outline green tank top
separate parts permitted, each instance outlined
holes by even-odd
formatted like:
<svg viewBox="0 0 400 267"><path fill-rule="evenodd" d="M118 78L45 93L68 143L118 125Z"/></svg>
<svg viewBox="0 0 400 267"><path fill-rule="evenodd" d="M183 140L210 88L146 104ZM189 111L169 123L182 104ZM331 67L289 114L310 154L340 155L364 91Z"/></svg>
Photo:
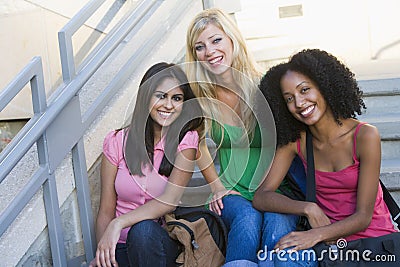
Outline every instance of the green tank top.
<svg viewBox="0 0 400 267"><path fill-rule="evenodd" d="M244 130L240 127L223 124L223 131L220 125L213 123L212 126L211 136L218 148L217 154L220 166L219 176L225 188L237 191L248 200L252 201L255 191L263 180L266 172L269 168L274 154L274 147L262 147L262 137L260 127L256 126L253 139L249 140L248 135L243 139Z"/></svg>

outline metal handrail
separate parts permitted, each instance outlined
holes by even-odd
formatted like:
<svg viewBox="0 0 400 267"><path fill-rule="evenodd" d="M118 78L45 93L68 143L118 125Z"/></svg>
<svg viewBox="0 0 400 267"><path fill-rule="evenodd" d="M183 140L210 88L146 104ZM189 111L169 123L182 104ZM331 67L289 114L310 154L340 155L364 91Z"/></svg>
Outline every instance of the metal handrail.
<svg viewBox="0 0 400 267"><path fill-rule="evenodd" d="M55 136L50 133L54 123L60 120L61 115L70 112L71 106L79 109L79 101L76 96L82 87L100 67L129 33L136 32L135 27L140 27L146 17L151 15L163 1L142 1L124 22L116 26L88 57L87 62L80 67L79 73L76 73L71 39L73 34L93 14L103 1L94 0L88 4L59 32L60 40L60 50L64 83L52 94L47 108L41 61L39 57L34 58L0 94L0 108L4 109L7 105L29 81L31 84L34 115L0 154L0 184L33 145L37 141L39 160L39 167L24 187L0 215L0 235L3 234L39 189L43 186L45 204L53 263L56 266L68 266L63 245L63 238L54 171L60 162L54 163L54 159L48 156L52 149L48 144ZM66 144L60 152L62 158L71 150L81 222L86 259L94 258L95 243L88 181L83 142L83 134L90 124L89 120L94 120L96 115L92 112L99 110L91 108L90 114L86 118L84 128L82 124L82 116L79 111L80 119L73 121L77 126L75 139L71 139L72 150ZM94 103L104 105L108 97ZM125 74L118 77L126 77L127 73L125 70Z"/></svg>
<svg viewBox="0 0 400 267"><path fill-rule="evenodd" d="M143 14L139 16L136 10L125 23L117 29L112 36L110 36L99 51L78 75L75 76L73 80L59 88L62 92L56 99L52 100L46 111L33 117L35 123L29 128L29 132L25 131L26 127L17 134L0 155L0 166L4 166L0 170L0 183L4 179L11 170L47 128L82 87L110 55L118 44L126 37L132 28L137 22L136 17L142 18ZM82 26L84 22L83 18L88 18L88 15L81 15L82 11L94 13L93 7L97 7L97 5L90 5L94 2L98 2L95 0L88 4L86 8L73 17L67 25L58 34L64 37L69 36L70 40L72 37L71 33L75 32L78 25ZM72 44L71 40L64 42L64 38L60 42L60 52L63 66L65 64L69 67L63 67L63 75L68 79L75 68L70 66L73 59L72 46L70 49L69 44ZM11 94L11 89L20 82L14 81L4 89L0 95L1 99L9 99ZM26 74L31 69L25 69L17 76L24 79ZM156 3L161 1L143 1L147 3L146 6L151 2L154 9ZM125 25L130 21L135 23L131 28ZM139 12L149 12L148 8L141 8ZM37 58L32 61L37 61ZM41 79L43 80L43 74ZM18 94L19 91L14 94ZM10 153L12 151L16 152Z"/></svg>
<svg viewBox="0 0 400 267"><path fill-rule="evenodd" d="M0 111L4 109L23 88L24 88L28 82L31 86L33 107L34 115L28 122L6 147L0 155L0 183L3 181L10 171L14 168L17 163L26 153L29 149L40 136L43 132L35 133L30 130L37 125L46 107L46 100L41 58L39 57L34 57L28 65L17 75L15 79L0 92ZM29 139L25 137L30 137Z"/></svg>

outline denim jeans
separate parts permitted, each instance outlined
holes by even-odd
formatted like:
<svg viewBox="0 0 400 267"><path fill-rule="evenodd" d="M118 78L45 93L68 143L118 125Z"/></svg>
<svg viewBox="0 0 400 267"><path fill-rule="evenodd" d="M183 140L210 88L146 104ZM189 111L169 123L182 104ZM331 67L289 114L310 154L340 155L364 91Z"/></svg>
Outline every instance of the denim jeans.
<svg viewBox="0 0 400 267"><path fill-rule="evenodd" d="M245 260L257 263L257 253L260 247L261 231L263 217L261 212L252 207L252 202L251 202L239 195L228 195L223 198L223 207L221 217L226 225L228 230L228 241L226 255L226 263L238 260Z"/></svg>
<svg viewBox="0 0 400 267"><path fill-rule="evenodd" d="M252 203L246 199L238 195L229 195L223 198L224 207L221 216L228 229L228 242L226 256L226 264L223 266L250 266L258 264L260 266L317 266L317 262L296 260L292 260L288 253L284 258L283 257L272 254L271 259L265 256L265 250L271 251L279 239L295 229L297 224L298 216L285 214L262 212L252 207Z"/></svg>
<svg viewBox="0 0 400 267"><path fill-rule="evenodd" d="M287 249L278 253L273 253L271 252L278 241L285 235L295 230L299 218L295 215L287 214L264 212L263 221L261 247L258 256L259 262L259 266L266 267L289 267L306 266L311 267L318 266L318 262L314 259L310 253L314 253L312 249L308 250L303 250L290 254Z"/></svg>
<svg viewBox="0 0 400 267"><path fill-rule="evenodd" d="M116 259L120 267L134 267L138 266L142 267L165 266L176 266L175 261L180 252L179 246L178 242L170 238L166 230L162 228L160 224L152 220L144 220L132 226L128 234L127 240L126 244L118 244L116 251Z"/></svg>

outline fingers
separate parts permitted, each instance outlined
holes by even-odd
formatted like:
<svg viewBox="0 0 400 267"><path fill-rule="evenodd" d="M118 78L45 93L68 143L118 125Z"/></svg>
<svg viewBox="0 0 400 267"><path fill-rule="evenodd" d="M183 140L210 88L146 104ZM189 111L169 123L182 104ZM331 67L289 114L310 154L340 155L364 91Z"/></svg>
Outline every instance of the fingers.
<svg viewBox="0 0 400 267"><path fill-rule="evenodd" d="M115 249L100 249L98 248L96 252L96 262L95 260L96 265L92 265L92 260L90 267L98 266L105 267L116 267L119 265L118 264L115 258Z"/></svg>
<svg viewBox="0 0 400 267"><path fill-rule="evenodd" d="M213 194L212 199L210 203L210 208L211 210L219 215L221 215L221 212L224 206L223 207L223 203L222 199L224 195L225 197L226 191L220 191Z"/></svg>
<svg viewBox="0 0 400 267"><path fill-rule="evenodd" d="M103 266L112 267L111 262L110 252L109 250L105 250L104 255L105 265Z"/></svg>
<svg viewBox="0 0 400 267"><path fill-rule="evenodd" d="M222 210L224 207L223 203L222 198L221 198L217 200L217 203L220 210Z"/></svg>
<svg viewBox="0 0 400 267"><path fill-rule="evenodd" d="M101 259L100 253L101 255L101 253L99 249L97 249L96 254L96 266L102 266L100 261Z"/></svg>
<svg viewBox="0 0 400 267"><path fill-rule="evenodd" d="M291 248L291 250L295 250L299 249L300 241L302 241L298 239L295 233L296 232L291 232L280 239L276 244L274 248L274 249L281 250L289 248Z"/></svg>
<svg viewBox="0 0 400 267"><path fill-rule="evenodd" d="M313 245L310 245L311 240L308 240L305 235L304 237L304 232L291 232L285 236L280 239L276 244L274 248L274 249L279 250L289 249L289 247L291 251L297 251L311 247Z"/></svg>
<svg viewBox="0 0 400 267"><path fill-rule="evenodd" d="M103 250L99 250L99 255L98 266L103 266L101 267L105 266L103 267L107 266L106 264L105 255L105 251Z"/></svg>
<svg viewBox="0 0 400 267"><path fill-rule="evenodd" d="M117 267L118 265L118 264L115 258L115 248L113 251L112 249L110 254L111 258L111 263L113 267Z"/></svg>
<svg viewBox="0 0 400 267"><path fill-rule="evenodd" d="M212 200L214 201L210 202L209 206L211 211L212 211L218 214L219 215L221 215L221 211L220 207L218 203L218 201L216 201Z"/></svg>
<svg viewBox="0 0 400 267"><path fill-rule="evenodd" d="M219 215L220 215L220 210L218 209L218 205L215 205L214 202L210 204L210 210L214 212Z"/></svg>

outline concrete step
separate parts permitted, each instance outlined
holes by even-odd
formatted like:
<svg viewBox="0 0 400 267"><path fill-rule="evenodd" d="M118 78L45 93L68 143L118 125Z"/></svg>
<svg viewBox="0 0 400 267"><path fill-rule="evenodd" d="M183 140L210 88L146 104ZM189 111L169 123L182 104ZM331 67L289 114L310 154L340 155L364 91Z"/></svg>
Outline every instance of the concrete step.
<svg viewBox="0 0 400 267"><path fill-rule="evenodd" d="M382 160L381 169L381 179L386 186L389 190L390 191L400 191L400 159L396 159L386 160Z"/></svg>
<svg viewBox="0 0 400 267"><path fill-rule="evenodd" d="M400 94L396 95L377 95L364 97L364 101L366 105L367 109L362 114L374 116L373 115L390 113L391 114L400 114L399 104L400 100Z"/></svg>
<svg viewBox="0 0 400 267"><path fill-rule="evenodd" d="M363 91L365 96L380 95L387 95L400 94L400 78L392 78L388 79L366 80L358 81L358 83L360 87Z"/></svg>
<svg viewBox="0 0 400 267"><path fill-rule="evenodd" d="M382 160L381 167L381 173L400 173L400 160L396 159L391 159L389 160ZM398 182L400 185L400 178Z"/></svg>
<svg viewBox="0 0 400 267"><path fill-rule="evenodd" d="M383 160L392 160L396 159L400 161L400 141L383 141L382 143L381 141L382 159Z"/></svg>

